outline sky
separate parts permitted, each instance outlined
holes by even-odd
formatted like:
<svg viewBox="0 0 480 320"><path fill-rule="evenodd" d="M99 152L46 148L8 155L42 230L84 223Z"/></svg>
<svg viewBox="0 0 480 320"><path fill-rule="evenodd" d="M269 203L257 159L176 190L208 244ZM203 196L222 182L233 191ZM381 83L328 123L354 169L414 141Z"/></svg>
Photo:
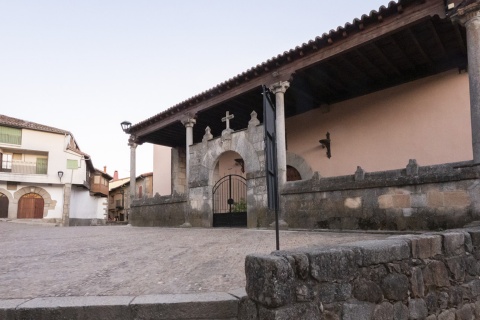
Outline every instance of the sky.
<svg viewBox="0 0 480 320"><path fill-rule="evenodd" d="M73 134L82 151L90 155L96 168L107 166L107 172L111 175L118 169L120 177L130 177L128 137L121 129L120 124L124 119L135 124L239 74L254 66L340 26L389 3L387 0L338 0L334 1L318 0L235 0L129 0L0 0L0 114L67 130ZM137 175L153 170L153 145L144 143L137 148Z"/></svg>

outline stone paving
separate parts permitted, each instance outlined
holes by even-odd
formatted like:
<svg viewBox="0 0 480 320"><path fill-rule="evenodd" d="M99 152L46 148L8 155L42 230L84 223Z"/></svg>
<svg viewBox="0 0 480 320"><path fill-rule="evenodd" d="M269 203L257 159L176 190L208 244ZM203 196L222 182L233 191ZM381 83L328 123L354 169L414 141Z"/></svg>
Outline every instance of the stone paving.
<svg viewBox="0 0 480 320"><path fill-rule="evenodd" d="M237 229L222 229L138 228L129 226L73 227L68 228L0 221L0 299L71 296L143 295L148 294L216 292L228 292L245 286L244 263L246 255L250 253L271 253L275 248L275 232L271 230ZM281 231L280 236L281 249L344 243L358 240L381 239L387 236L382 234L317 232L295 231Z"/></svg>

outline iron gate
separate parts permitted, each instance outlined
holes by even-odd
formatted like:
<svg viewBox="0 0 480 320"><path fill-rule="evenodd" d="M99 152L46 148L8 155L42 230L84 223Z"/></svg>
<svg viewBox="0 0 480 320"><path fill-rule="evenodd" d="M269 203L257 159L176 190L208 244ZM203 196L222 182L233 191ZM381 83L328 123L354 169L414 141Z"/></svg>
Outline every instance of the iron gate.
<svg viewBox="0 0 480 320"><path fill-rule="evenodd" d="M228 175L221 178L213 187L213 227L247 227L247 214L246 179L239 175Z"/></svg>

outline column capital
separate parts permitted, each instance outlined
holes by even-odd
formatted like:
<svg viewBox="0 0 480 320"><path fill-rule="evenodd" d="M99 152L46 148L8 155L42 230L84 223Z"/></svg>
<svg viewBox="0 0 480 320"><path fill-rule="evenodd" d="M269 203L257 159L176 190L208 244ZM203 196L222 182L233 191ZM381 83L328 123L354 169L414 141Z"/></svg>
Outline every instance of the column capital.
<svg viewBox="0 0 480 320"><path fill-rule="evenodd" d="M288 81L279 81L269 86L270 91L275 94L278 93L285 93L288 88L289 88L290 84L290 82Z"/></svg>
<svg viewBox="0 0 480 320"><path fill-rule="evenodd" d="M196 119L195 119L192 117L187 117L183 119L182 118L181 122L187 129L188 127L193 128L193 127L196 123Z"/></svg>
<svg viewBox="0 0 480 320"><path fill-rule="evenodd" d="M472 21L478 19L480 19L480 2L477 1L475 2L467 5L463 7L457 9L456 12L451 15L452 22L453 21L454 21L466 26Z"/></svg>
<svg viewBox="0 0 480 320"><path fill-rule="evenodd" d="M136 148L138 144L137 141L137 139L135 135L130 135L129 139L128 140L128 146L130 146L132 148Z"/></svg>

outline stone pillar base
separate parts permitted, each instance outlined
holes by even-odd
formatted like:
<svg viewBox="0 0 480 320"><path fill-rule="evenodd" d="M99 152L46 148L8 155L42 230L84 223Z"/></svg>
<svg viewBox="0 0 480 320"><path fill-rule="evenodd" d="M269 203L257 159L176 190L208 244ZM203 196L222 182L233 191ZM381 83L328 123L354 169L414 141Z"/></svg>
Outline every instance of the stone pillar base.
<svg viewBox="0 0 480 320"><path fill-rule="evenodd" d="M282 219L280 219L279 222L279 229L282 230L287 230L288 228L288 223L287 223ZM276 225L275 221L269 225L270 228L275 229Z"/></svg>

